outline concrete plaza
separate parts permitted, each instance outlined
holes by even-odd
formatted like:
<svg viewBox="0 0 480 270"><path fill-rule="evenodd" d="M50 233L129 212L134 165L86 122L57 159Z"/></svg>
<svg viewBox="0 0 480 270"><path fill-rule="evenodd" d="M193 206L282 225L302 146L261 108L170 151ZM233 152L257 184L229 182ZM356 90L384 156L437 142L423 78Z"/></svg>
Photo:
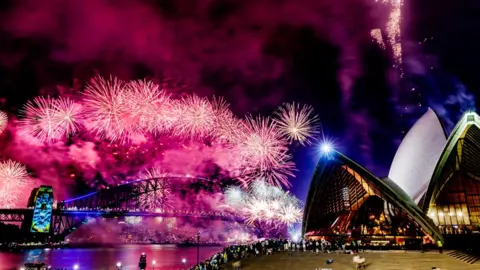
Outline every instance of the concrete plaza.
<svg viewBox="0 0 480 270"><path fill-rule="evenodd" d="M445 253L431 252L424 253L418 252L392 251L390 252L361 252L360 256L366 258L367 266L366 270L430 270L434 267L438 267L442 270L480 270L480 263L472 264L468 264L452 257ZM351 270L356 268L352 261L354 255L332 253L315 255L311 253L295 253L290 257L286 252L282 252L269 256L250 257L242 261L242 270L251 270L255 269L270 270L313 270L317 269L346 270ZM328 265L324 262L328 259L334 259L333 264ZM230 264L224 269L232 269Z"/></svg>

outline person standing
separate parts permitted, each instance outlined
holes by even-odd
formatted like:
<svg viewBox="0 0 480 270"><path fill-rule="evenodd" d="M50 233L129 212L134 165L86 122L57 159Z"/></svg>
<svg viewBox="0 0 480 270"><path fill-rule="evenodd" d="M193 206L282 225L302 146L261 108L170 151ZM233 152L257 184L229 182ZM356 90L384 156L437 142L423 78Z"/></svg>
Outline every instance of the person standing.
<svg viewBox="0 0 480 270"><path fill-rule="evenodd" d="M439 253L443 253L443 243L440 241L438 241L437 244L439 251Z"/></svg>

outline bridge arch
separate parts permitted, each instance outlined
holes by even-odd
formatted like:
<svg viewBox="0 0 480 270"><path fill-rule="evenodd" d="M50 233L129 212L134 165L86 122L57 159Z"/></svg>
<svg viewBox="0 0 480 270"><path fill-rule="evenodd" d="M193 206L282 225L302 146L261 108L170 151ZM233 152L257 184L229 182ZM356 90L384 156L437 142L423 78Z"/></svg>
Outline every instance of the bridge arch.
<svg viewBox="0 0 480 270"><path fill-rule="evenodd" d="M199 177L179 176L166 176L162 177L135 180L116 186L104 189L71 199L62 201L58 203L56 213L53 217L53 231L55 236L60 239L64 239L69 234L86 222L88 218L95 217L104 217L111 218L125 216L160 217L185 217L227 221L234 222L244 222L243 218L239 216L220 214L222 213L195 211L182 211L170 209L149 207L141 203L144 201L154 201L149 196L153 197L159 196L160 201L165 194L157 194L165 189L168 184L174 192L184 188L194 180L213 183L215 181L208 179ZM177 184L172 184L172 182L177 182Z"/></svg>
<svg viewBox="0 0 480 270"><path fill-rule="evenodd" d="M158 194L158 192L166 191L164 189L178 188L178 184L173 186L172 180L200 180L209 182L213 182L212 180L199 177L177 176L167 176L163 177L140 179L121 184L117 186L107 188L68 200L61 201L57 206L58 209L84 209L100 210L109 209L117 209L130 210L137 209L146 210L144 205L142 208L142 201L146 200L145 196L165 197L168 194Z"/></svg>

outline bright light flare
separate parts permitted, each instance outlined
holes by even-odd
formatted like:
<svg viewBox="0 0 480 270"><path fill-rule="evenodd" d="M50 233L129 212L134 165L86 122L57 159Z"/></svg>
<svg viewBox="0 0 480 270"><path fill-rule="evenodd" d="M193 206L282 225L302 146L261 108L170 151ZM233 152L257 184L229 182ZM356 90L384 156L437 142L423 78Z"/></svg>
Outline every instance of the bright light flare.
<svg viewBox="0 0 480 270"><path fill-rule="evenodd" d="M322 152L327 154L331 152L333 149L333 148L332 144L328 142L325 142L321 144L321 148Z"/></svg>

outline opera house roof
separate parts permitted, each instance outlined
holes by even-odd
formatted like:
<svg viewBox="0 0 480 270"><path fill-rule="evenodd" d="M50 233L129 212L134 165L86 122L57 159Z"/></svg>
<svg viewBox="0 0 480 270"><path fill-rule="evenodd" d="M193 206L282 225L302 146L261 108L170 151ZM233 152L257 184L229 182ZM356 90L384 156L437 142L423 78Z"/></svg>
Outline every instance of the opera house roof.
<svg viewBox="0 0 480 270"><path fill-rule="evenodd" d="M444 130L437 115L433 110L429 109L414 125L403 139L395 155L389 171L388 177L393 181L401 188L417 203L425 193L439 158L443 150L447 140Z"/></svg>
<svg viewBox="0 0 480 270"><path fill-rule="evenodd" d="M426 113L416 122L403 139L394 157L387 177L382 179L375 176L367 170L344 155L333 150L327 154L323 153L318 162L311 182L306 201L302 228L304 233L314 230L322 226L323 222L333 213L338 217L328 224L333 227L341 223L339 213L347 211L356 212L369 196L383 199L386 204L402 211L427 234L436 240L443 239L437 225L427 214L429 208L434 206L437 199L449 180L457 172L480 181L480 118L475 112L466 112L447 138L445 131L437 114L429 108Z"/></svg>
<svg viewBox="0 0 480 270"><path fill-rule="evenodd" d="M358 210L361 206L369 197L376 196L383 198L388 203L398 209L401 209L429 235L436 239L443 239L436 226L431 219L427 217L412 199L397 185L392 181L387 178L383 179L379 179L367 170L339 152L332 150L331 152L321 157L316 167L310 186L305 206L302 230L305 233L319 228L321 223L326 216L333 212L338 212L348 208L352 210ZM347 191L349 195L338 196L335 192L339 186L342 191Z"/></svg>

